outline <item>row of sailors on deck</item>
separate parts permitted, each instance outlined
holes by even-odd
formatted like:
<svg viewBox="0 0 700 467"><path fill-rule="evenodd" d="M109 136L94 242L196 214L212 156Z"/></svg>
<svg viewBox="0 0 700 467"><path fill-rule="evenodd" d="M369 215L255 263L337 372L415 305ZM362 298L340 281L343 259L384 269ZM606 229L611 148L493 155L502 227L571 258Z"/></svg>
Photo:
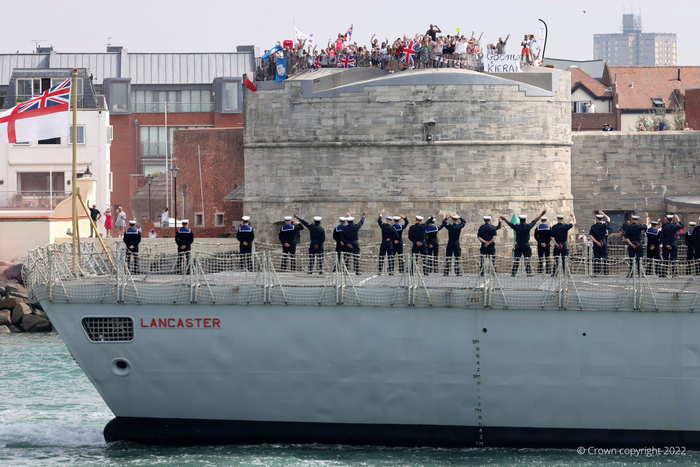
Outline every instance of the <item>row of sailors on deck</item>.
<svg viewBox="0 0 700 467"><path fill-rule="evenodd" d="M425 275L437 272L438 242L438 231L444 228L448 233L444 274L449 275L451 268L457 276L461 275L460 262L455 259L461 257L460 235L466 224L465 219L455 213L450 215L443 213L442 223L436 223L436 216L441 213L439 209L423 223L424 217L416 214L414 224L409 227L409 220L403 215L385 217L383 209L377 220L382 236L379 271L385 270L393 276L397 261L399 272L403 273L405 269L403 254L403 232L408 230L407 238L412 243L411 254L424 256L423 271ZM566 257L568 253L567 242L569 230L576 224L575 216L571 213L572 223L564 223L565 215L557 215L557 224L550 226L546 223L545 210L530 223L526 223L527 215L520 215L518 224L509 222L505 217L500 216L516 233L515 260L512 273L516 273L520 257L530 258L532 254L530 243L530 232L539 220L543 221L535 232L539 256L549 258L551 241L554 240L554 256ZM325 230L321 225L322 217L314 216L314 223L310 224L295 214L296 223L291 215L286 217L278 235L284 255L280 270L287 271L290 262L292 271L296 270L296 247L300 240L300 231L306 227L310 233L308 274L322 271L325 236ZM332 229L336 254L346 253L346 267L360 276L360 248L358 235L368 213L364 212L358 223L350 214L339 218L339 224ZM477 237L481 245L480 255L495 256L495 241L502 224L492 225L492 216L486 215L483 219L483 225L478 229ZM243 223L237 234L241 253L251 253L254 235L249 216L243 216ZM252 260L247 256L245 269L252 270ZM526 261L527 273L531 273L530 263Z"/></svg>

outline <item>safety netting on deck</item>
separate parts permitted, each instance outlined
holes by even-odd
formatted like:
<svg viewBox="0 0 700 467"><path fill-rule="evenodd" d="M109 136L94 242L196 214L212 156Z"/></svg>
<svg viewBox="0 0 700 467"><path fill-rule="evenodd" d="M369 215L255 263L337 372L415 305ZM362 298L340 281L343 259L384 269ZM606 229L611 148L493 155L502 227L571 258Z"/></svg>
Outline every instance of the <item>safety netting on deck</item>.
<svg viewBox="0 0 700 467"><path fill-rule="evenodd" d="M596 311L694 311L699 307L700 285L696 279L700 273L698 262L642 260L634 268L632 259L618 257L599 261L587 255L541 259L506 256L464 256L457 258L405 254L389 256L370 254L329 253L314 255L299 253L292 255L263 250L252 254L240 254L231 248L209 247L182 254L155 248L130 255L124 248L116 248L108 254L85 242L79 254L74 253L70 244L54 245L32 251L24 262L23 277L35 300L48 299L54 302L87 303L215 304L220 305L349 305L387 307L447 307L515 309L570 309Z"/></svg>

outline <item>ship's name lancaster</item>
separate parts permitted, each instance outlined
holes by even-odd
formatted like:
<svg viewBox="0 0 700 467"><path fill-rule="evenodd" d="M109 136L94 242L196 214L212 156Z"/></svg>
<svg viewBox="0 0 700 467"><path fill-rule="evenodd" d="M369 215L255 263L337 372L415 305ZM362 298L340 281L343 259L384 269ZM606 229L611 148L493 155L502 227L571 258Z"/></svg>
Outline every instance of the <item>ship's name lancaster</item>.
<svg viewBox="0 0 700 467"><path fill-rule="evenodd" d="M150 318L146 317L140 319L141 328L221 328L221 322L220 318Z"/></svg>

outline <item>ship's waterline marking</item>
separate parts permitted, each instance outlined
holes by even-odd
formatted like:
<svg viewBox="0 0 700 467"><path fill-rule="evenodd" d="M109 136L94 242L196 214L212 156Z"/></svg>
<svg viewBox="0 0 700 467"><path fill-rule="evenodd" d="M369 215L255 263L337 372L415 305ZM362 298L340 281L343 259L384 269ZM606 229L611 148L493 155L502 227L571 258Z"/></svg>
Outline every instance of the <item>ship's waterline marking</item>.
<svg viewBox="0 0 700 467"><path fill-rule="evenodd" d="M473 378L475 382L476 394L476 404L474 409L477 419L477 426L478 428L476 442L476 446L484 446L483 409L481 395L481 362L482 348L479 340L475 339L471 341L474 346L476 362L475 371L473 374Z"/></svg>

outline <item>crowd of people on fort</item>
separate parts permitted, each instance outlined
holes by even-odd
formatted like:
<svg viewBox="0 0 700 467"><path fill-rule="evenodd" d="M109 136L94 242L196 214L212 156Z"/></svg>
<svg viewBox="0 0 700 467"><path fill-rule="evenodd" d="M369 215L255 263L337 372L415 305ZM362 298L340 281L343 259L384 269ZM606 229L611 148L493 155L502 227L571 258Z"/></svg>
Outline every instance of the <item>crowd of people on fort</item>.
<svg viewBox="0 0 700 467"><path fill-rule="evenodd" d="M345 33L338 33L337 38L328 40L325 47L319 48L318 44L310 43L308 38L301 38L295 41L287 40L266 51L261 65L256 68L255 81L275 80L277 75L278 58L284 59L286 75L290 76L301 70L328 67L374 67L391 71L409 68L453 67L481 71L483 64L482 60L485 52L489 54L505 54L510 34L482 47L483 32L477 37L473 30L470 36L460 34L460 28L456 28L456 34L444 34L437 24L431 24L427 32L401 36L392 41L386 36L382 42L375 33L367 44L361 45L352 40L352 27ZM522 63L533 65L539 60L540 47L533 34L523 36L520 54Z"/></svg>

